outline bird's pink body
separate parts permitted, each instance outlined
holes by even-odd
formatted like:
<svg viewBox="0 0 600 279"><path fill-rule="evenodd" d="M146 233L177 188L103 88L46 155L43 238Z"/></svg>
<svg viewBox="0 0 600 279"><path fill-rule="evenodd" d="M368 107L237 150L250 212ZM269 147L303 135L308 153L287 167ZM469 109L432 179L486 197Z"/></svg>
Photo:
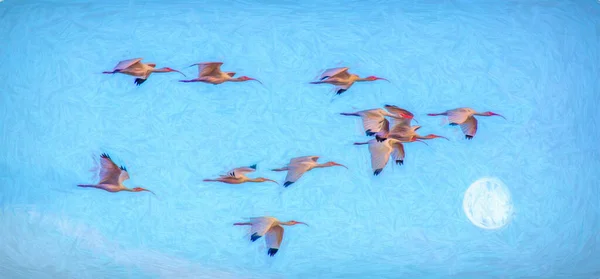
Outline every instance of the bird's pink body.
<svg viewBox="0 0 600 279"><path fill-rule="evenodd" d="M450 125L456 126L456 125L460 126L465 138L471 140L475 135L477 131L478 125L478 120L473 116L499 116L505 119L505 117L499 114L489 111L480 113L470 108L458 108L439 113L431 113L427 115L432 116L447 116Z"/></svg>
<svg viewBox="0 0 600 279"><path fill-rule="evenodd" d="M303 156L301 157L292 158L288 164L284 168L273 169L273 171L286 171L288 172L284 183L284 187L287 187L294 183L305 173L313 169L318 168L322 168L336 166L341 166L347 168L347 167L341 164L331 161L322 164L316 163L320 156Z"/></svg>
<svg viewBox="0 0 600 279"><path fill-rule="evenodd" d="M325 70L319 77L319 81L311 82L309 83L314 84L322 84L324 83L334 85L336 86L335 90L338 95L348 90L355 82L359 82L381 80L385 80L389 82L387 79L374 76L370 76L365 78L361 78L355 74L348 73L349 67L340 67L338 68L333 68Z"/></svg>
<svg viewBox="0 0 600 279"><path fill-rule="evenodd" d="M180 80L180 82L202 82L216 85L221 84L225 82L241 82L253 80L258 82L262 84L259 80L245 76L234 78L236 72L223 72L220 68L223 63L221 62L205 62L203 63L197 63L190 66L198 66L199 73L197 78L189 80Z"/></svg>
<svg viewBox="0 0 600 279"><path fill-rule="evenodd" d="M100 179L99 183L95 184L79 184L78 187L90 187L104 190L110 192L118 192L122 191L137 192L147 191L153 193L152 191L142 188L143 187L128 188L124 186L123 182L129 179L129 174L124 166L118 167L112 160L108 154L102 154L100 160L101 164L100 175Z"/></svg>
<svg viewBox="0 0 600 279"><path fill-rule="evenodd" d="M144 58L136 58L132 59L126 60L120 62L116 65L112 71L106 71L102 73L107 74L114 74L119 73L137 77L139 78L135 80L136 85L141 85L152 73L156 73L177 72L185 76L184 74L177 70L167 67L156 69L156 64L152 63L143 63L140 61Z"/></svg>
<svg viewBox="0 0 600 279"><path fill-rule="evenodd" d="M308 224L292 220L287 222L282 222L275 218L266 216L268 217L255 217L249 218L249 222L242 222L234 223L235 226L251 226L250 234L251 232L250 240L253 242L264 236L268 249L268 255L272 257L277 253L280 247L283 237L284 232L283 225L287 226L291 226L299 224L303 224L308 226Z"/></svg>

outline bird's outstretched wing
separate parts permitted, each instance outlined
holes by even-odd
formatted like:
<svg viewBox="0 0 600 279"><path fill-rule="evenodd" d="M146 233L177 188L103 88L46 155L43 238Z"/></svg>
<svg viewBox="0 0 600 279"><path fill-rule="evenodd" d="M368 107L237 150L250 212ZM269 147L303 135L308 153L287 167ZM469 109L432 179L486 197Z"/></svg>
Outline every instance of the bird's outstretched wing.
<svg viewBox="0 0 600 279"><path fill-rule="evenodd" d="M467 139L472 139L475 135L477 131L477 127L478 123L477 119L473 116L471 116L466 119L466 121L461 124L460 125L462 131Z"/></svg>
<svg viewBox="0 0 600 279"><path fill-rule="evenodd" d="M404 163L405 154L404 145L400 142L396 142L392 144L392 148L393 146L392 157L396 164L401 165Z"/></svg>
<svg viewBox="0 0 600 279"><path fill-rule="evenodd" d="M338 77L344 79L348 78L349 77L349 73L347 72L349 68L347 67L340 67L338 68L331 68L324 71L319 78L319 80L324 80L333 77Z"/></svg>
<svg viewBox="0 0 600 279"><path fill-rule="evenodd" d="M100 180L98 184L118 185L121 173L121 169L114 163L108 154L104 153L100 156L101 167L99 177Z"/></svg>
<svg viewBox="0 0 600 279"><path fill-rule="evenodd" d="M201 63L197 63L190 66L198 65L198 76L201 77L214 76L221 71L220 66L224 63L220 62L205 62Z"/></svg>
<svg viewBox="0 0 600 279"><path fill-rule="evenodd" d="M282 226L278 225L277 226L273 226L267 233L265 238L266 244L269 249L268 251L268 255L272 257L273 256L277 253L281 244L283 238L284 230Z"/></svg>
<svg viewBox="0 0 600 279"><path fill-rule="evenodd" d="M252 217L248 219L250 219L252 224L251 227L251 241L255 241L266 234L271 227L273 223L276 219L271 217Z"/></svg>
<svg viewBox="0 0 600 279"><path fill-rule="evenodd" d="M383 128L387 121L384 116L380 113L379 109L373 109L371 110L361 111L361 118L363 123L363 127L367 135L371 135L378 132ZM389 121L387 123L389 126Z"/></svg>
<svg viewBox="0 0 600 279"><path fill-rule="evenodd" d="M319 158L319 156L304 156L300 157L292 158L289 163L290 164L298 163L300 162L311 161L316 162Z"/></svg>
<svg viewBox="0 0 600 279"><path fill-rule="evenodd" d="M390 141L392 139L387 139L382 142L373 139L369 141L369 149L371 156L371 162L372 170L374 171L374 175L378 175L384 169L388 162L392 151L392 146L386 141Z"/></svg>
<svg viewBox="0 0 600 279"><path fill-rule="evenodd" d="M141 64L140 61L144 58L135 58L133 59L125 60L121 61L115 66L113 70L122 70L128 68L136 63Z"/></svg>
<svg viewBox="0 0 600 279"><path fill-rule="evenodd" d="M285 180L284 187L287 187L296 182L305 172L309 170L311 164L307 162L300 162L294 164L288 165L288 171Z"/></svg>
<svg viewBox="0 0 600 279"><path fill-rule="evenodd" d="M232 177L239 178L243 176L248 173L255 172L256 170L256 165L252 165L254 166L245 167L241 167L233 169L227 172L227 175Z"/></svg>
<svg viewBox="0 0 600 279"><path fill-rule="evenodd" d="M121 165L120 170L121 170L119 178L119 183L122 183L130 178L127 170L126 167L122 166Z"/></svg>
<svg viewBox="0 0 600 279"><path fill-rule="evenodd" d="M403 109L397 106L393 105L386 105L384 106L387 111L398 116L411 120L414 118L414 114L405 109Z"/></svg>

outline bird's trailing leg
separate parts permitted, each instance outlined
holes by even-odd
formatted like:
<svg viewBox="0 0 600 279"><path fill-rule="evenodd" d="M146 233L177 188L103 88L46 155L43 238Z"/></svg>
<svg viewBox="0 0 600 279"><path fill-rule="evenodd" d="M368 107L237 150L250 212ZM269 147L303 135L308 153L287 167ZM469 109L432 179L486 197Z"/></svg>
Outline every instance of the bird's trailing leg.
<svg viewBox="0 0 600 279"><path fill-rule="evenodd" d="M101 73L106 74L113 74L118 73L121 71L119 70L115 70L111 71L104 71Z"/></svg>
<svg viewBox="0 0 600 279"><path fill-rule="evenodd" d="M354 145L364 145L369 143L367 142L356 142L358 143L354 143Z"/></svg>
<svg viewBox="0 0 600 279"><path fill-rule="evenodd" d="M136 78L134 82L137 86L139 86L146 81L146 79L138 78Z"/></svg>
<svg viewBox="0 0 600 279"><path fill-rule="evenodd" d="M81 187L91 187L95 188L99 187L97 185L85 184L79 184L76 186Z"/></svg>
<svg viewBox="0 0 600 279"><path fill-rule="evenodd" d="M272 171L286 171L290 169L287 167L282 167L284 168L280 168L272 169Z"/></svg>
<svg viewBox="0 0 600 279"><path fill-rule="evenodd" d="M340 113L340 115L349 116L361 116L357 113Z"/></svg>
<svg viewBox="0 0 600 279"><path fill-rule="evenodd" d="M240 222L232 224L235 226L242 226L247 225L251 226L253 224L249 222Z"/></svg>

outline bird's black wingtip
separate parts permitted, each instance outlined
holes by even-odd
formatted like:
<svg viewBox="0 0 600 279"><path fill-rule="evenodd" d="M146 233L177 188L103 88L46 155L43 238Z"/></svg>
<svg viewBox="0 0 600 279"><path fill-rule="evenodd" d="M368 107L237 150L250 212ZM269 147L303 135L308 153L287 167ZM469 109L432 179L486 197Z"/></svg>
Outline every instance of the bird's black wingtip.
<svg viewBox="0 0 600 279"><path fill-rule="evenodd" d="M147 79L136 78L134 82L137 86L139 86L145 82L146 80Z"/></svg>
<svg viewBox="0 0 600 279"><path fill-rule="evenodd" d="M254 242L260 238L262 237L256 233L255 233L251 235L251 241Z"/></svg>
<svg viewBox="0 0 600 279"><path fill-rule="evenodd" d="M278 251L278 249L272 248L271 247L268 251L268 255L271 257L273 257Z"/></svg>
<svg viewBox="0 0 600 279"><path fill-rule="evenodd" d="M473 136L469 135L467 135L464 137L468 140L474 139L473 138Z"/></svg>
<svg viewBox="0 0 600 279"><path fill-rule="evenodd" d="M375 136L375 137L378 142L383 142L388 138L381 137L378 135Z"/></svg>
<svg viewBox="0 0 600 279"><path fill-rule="evenodd" d="M373 132L369 129L365 131L366 136L372 136L376 134Z"/></svg>
<svg viewBox="0 0 600 279"><path fill-rule="evenodd" d="M285 187L287 187L293 184L294 182L287 181L282 185Z"/></svg>
<svg viewBox="0 0 600 279"><path fill-rule="evenodd" d="M374 175L376 176L379 175L382 171L384 169L377 169L374 171Z"/></svg>
<svg viewBox="0 0 600 279"><path fill-rule="evenodd" d="M103 158L111 159L110 158L110 156L106 153L102 153L100 157Z"/></svg>
<svg viewBox="0 0 600 279"><path fill-rule="evenodd" d="M455 123L449 123L450 126L456 126L459 124Z"/></svg>
<svg viewBox="0 0 600 279"><path fill-rule="evenodd" d="M120 169L124 171L127 171L126 167L122 166L120 166Z"/></svg>
<svg viewBox="0 0 600 279"><path fill-rule="evenodd" d="M403 165L403 160L396 160L396 164L399 165Z"/></svg>
<svg viewBox="0 0 600 279"><path fill-rule="evenodd" d="M336 95L340 95L346 91L348 90L346 89L341 89L337 91L336 94Z"/></svg>
<svg viewBox="0 0 600 279"><path fill-rule="evenodd" d="M257 164L252 164L254 165L252 165L248 167L256 170L257 168Z"/></svg>

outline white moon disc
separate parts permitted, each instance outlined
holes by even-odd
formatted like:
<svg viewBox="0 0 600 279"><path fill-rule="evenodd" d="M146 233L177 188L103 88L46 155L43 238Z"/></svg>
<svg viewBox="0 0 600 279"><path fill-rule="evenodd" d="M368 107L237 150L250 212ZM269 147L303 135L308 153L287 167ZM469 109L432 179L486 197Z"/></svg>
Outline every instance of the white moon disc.
<svg viewBox="0 0 600 279"><path fill-rule="evenodd" d="M484 177L472 183L464 195L463 206L464 211L469 220L476 226L485 229L498 229L503 227L509 222L512 215L513 207L509 190L507 186L502 181L497 178L489 177Z"/></svg>

